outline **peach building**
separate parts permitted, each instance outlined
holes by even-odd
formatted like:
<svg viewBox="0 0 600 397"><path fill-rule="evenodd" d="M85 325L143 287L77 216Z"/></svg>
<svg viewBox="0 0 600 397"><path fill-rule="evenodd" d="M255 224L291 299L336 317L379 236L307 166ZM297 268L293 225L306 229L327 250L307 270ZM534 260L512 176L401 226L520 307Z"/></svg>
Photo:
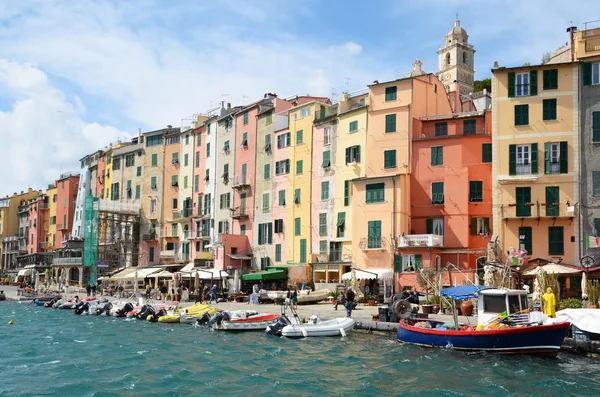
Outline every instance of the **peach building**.
<svg viewBox="0 0 600 397"><path fill-rule="evenodd" d="M57 195L56 212L56 245L57 247L70 239L68 231L71 230L74 214L80 176L73 173L63 173L56 182Z"/></svg>

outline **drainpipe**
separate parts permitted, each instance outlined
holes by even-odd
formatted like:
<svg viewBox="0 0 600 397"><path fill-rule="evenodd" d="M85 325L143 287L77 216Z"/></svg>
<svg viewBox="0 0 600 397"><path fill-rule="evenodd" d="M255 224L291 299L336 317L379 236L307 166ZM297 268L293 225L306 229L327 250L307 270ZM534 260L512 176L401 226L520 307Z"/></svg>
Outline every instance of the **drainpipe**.
<svg viewBox="0 0 600 397"><path fill-rule="evenodd" d="M578 206L578 213L579 245L579 260L581 265L581 259L584 255L583 234L583 226L581 210L582 210L582 205L581 205L584 192L583 190L581 181L582 173L581 171L583 162L582 159L584 151L581 150L582 138L583 134L581 132L581 113L579 116L579 120L577 120L578 126L579 131L578 132L579 147L580 147L578 159L579 175L576 176L579 178L578 184L577 182L579 193L578 203L573 204ZM579 109L582 109L582 102L581 77L578 81L578 93ZM582 67L580 63L577 66L578 75L582 71ZM571 43L572 43L573 32L571 30ZM573 53L571 50L572 57L573 59ZM573 28L568 28L570 30Z"/></svg>
<svg viewBox="0 0 600 397"><path fill-rule="evenodd" d="M397 198L396 189L396 179L397 175L392 177L393 191L393 211L392 218L393 216L392 228L393 226L392 233L392 238L395 243L396 236L397 232L396 223L397 212L396 207ZM394 248L392 258L392 270L394 267L394 258L396 254L396 244L392 244ZM395 292L395 278L392 287L392 296Z"/></svg>

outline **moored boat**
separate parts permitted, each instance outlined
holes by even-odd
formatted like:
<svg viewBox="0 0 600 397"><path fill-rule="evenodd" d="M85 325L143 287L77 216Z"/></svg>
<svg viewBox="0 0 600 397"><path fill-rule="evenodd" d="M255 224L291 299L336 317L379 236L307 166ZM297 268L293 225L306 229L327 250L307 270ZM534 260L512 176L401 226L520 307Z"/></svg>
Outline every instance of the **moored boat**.
<svg viewBox="0 0 600 397"><path fill-rule="evenodd" d="M311 316L308 323L303 323L293 324L286 315L281 315L276 323L268 326L266 330L267 334L278 336L283 336L291 338L314 337L339 336L346 336L348 332L352 330L355 325L355 321L349 317L341 318L337 318L326 320L322 320L317 316Z"/></svg>
<svg viewBox="0 0 600 397"><path fill-rule="evenodd" d="M275 323L280 316L276 314L260 313L253 311L237 311L235 312L225 312L221 320L211 321L213 329L225 331L262 331L269 325Z"/></svg>

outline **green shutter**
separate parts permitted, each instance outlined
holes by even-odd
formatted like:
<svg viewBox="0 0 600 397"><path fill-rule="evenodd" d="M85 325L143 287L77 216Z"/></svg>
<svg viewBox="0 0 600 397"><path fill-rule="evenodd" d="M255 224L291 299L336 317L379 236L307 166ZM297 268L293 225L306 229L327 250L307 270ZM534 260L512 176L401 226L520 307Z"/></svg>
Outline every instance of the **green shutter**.
<svg viewBox="0 0 600 397"><path fill-rule="evenodd" d="M300 144L303 143L303 130L298 130L296 133L296 144Z"/></svg>
<svg viewBox="0 0 600 397"><path fill-rule="evenodd" d="M294 223L294 232L296 236L299 236L301 233L301 218L295 218Z"/></svg>
<svg viewBox="0 0 600 397"><path fill-rule="evenodd" d="M553 69L549 70L544 70L543 73L543 89L546 90L557 89L558 87L558 69Z"/></svg>
<svg viewBox="0 0 600 397"><path fill-rule="evenodd" d="M264 178L265 180L270 179L270 164L265 164L264 167Z"/></svg>
<svg viewBox="0 0 600 397"><path fill-rule="evenodd" d="M331 166L331 160L330 156L331 152L328 150L327 150L323 152L323 157L322 166L323 168L327 168Z"/></svg>
<svg viewBox="0 0 600 397"><path fill-rule="evenodd" d="M385 132L388 133L396 132L396 114L387 114L385 118L386 125L385 126Z"/></svg>
<svg viewBox="0 0 600 397"><path fill-rule="evenodd" d="M509 72L508 75L508 97L515 97L515 73L513 72Z"/></svg>
<svg viewBox="0 0 600 397"><path fill-rule="evenodd" d="M346 180L345 182L344 180L344 206L348 206L349 204L349 195L350 185L349 187L350 181Z"/></svg>
<svg viewBox="0 0 600 397"><path fill-rule="evenodd" d="M518 231L519 235L519 241L520 239L521 241L520 236L523 236L523 244L525 249L530 256L532 253L532 228L530 227L519 227Z"/></svg>
<svg viewBox="0 0 600 397"><path fill-rule="evenodd" d="M275 247L275 260L276 262L280 262L281 260L281 244L276 244Z"/></svg>
<svg viewBox="0 0 600 397"><path fill-rule="evenodd" d="M531 216L531 207L526 205L526 204L531 202L531 187L517 187L515 191L516 193L516 216Z"/></svg>
<svg viewBox="0 0 600 397"><path fill-rule="evenodd" d="M538 172L538 144L536 143L532 143L531 146L531 174L537 174Z"/></svg>
<svg viewBox="0 0 600 397"><path fill-rule="evenodd" d="M560 166L560 173L568 173L568 142L566 141L561 141L560 144L559 160Z"/></svg>
<svg viewBox="0 0 600 397"><path fill-rule="evenodd" d="M284 206L285 204L285 190L280 190L279 193L279 204L280 206Z"/></svg>
<svg viewBox="0 0 600 397"><path fill-rule="evenodd" d="M427 218L426 221L426 234L433 234L433 219L431 218Z"/></svg>
<svg viewBox="0 0 600 397"><path fill-rule="evenodd" d="M202 214L202 203L203 197L204 196L200 195L198 197L198 214Z"/></svg>
<svg viewBox="0 0 600 397"><path fill-rule="evenodd" d="M551 143L549 142L545 142L544 145L544 173L546 174L550 174L551 172Z"/></svg>
<svg viewBox="0 0 600 397"><path fill-rule="evenodd" d="M529 74L530 74L530 96L536 96L538 93L538 86L537 81L538 71L536 70L531 70Z"/></svg>
<svg viewBox="0 0 600 397"><path fill-rule="evenodd" d="M388 151L384 151L384 167L385 169L394 168L396 167L396 150L386 150Z"/></svg>
<svg viewBox="0 0 600 397"><path fill-rule="evenodd" d="M136 190L135 197L136 199L140 199L141 193L141 187L140 185L136 185Z"/></svg>
<svg viewBox="0 0 600 397"><path fill-rule="evenodd" d="M592 63L587 62L589 63L583 63L583 84L584 86L588 86L592 85Z"/></svg>
<svg viewBox="0 0 600 397"><path fill-rule="evenodd" d="M307 260L306 261L307 251L307 243L306 239L301 239L300 242L300 262L301 264L305 264Z"/></svg>
<svg viewBox="0 0 600 397"><path fill-rule="evenodd" d="M491 163L492 161L492 144L490 143L483 143L482 146L482 163Z"/></svg>
<svg viewBox="0 0 600 397"><path fill-rule="evenodd" d="M593 171L592 174L592 195L595 196L600 196L600 171Z"/></svg>
<svg viewBox="0 0 600 397"><path fill-rule="evenodd" d="M327 181L321 183L321 200L328 200L329 198L329 182Z"/></svg>
<svg viewBox="0 0 600 397"><path fill-rule="evenodd" d="M543 100L543 120L556 120L557 118L557 99L553 98L555 99L547 99Z"/></svg>
<svg viewBox="0 0 600 397"><path fill-rule="evenodd" d="M394 271L395 273L399 273L402 272L402 256L397 254L394 254Z"/></svg>
<svg viewBox="0 0 600 397"><path fill-rule="evenodd" d="M600 142L600 111L597 111L592 113L592 140L595 144L596 143Z"/></svg>
<svg viewBox="0 0 600 397"><path fill-rule="evenodd" d="M516 146L515 144L511 144L510 146L509 144L509 175L516 175Z"/></svg>
<svg viewBox="0 0 600 397"><path fill-rule="evenodd" d="M599 237L600 235L600 218L595 218L594 221L594 235L595 237Z"/></svg>
<svg viewBox="0 0 600 397"><path fill-rule="evenodd" d="M564 255L564 231L563 227L548 227L548 253L551 255Z"/></svg>
<svg viewBox="0 0 600 397"><path fill-rule="evenodd" d="M546 204L546 216L559 216L559 187L553 187L547 186L545 194Z"/></svg>
<svg viewBox="0 0 600 397"><path fill-rule="evenodd" d="M300 160L296 161L296 174L298 175L303 173L303 160Z"/></svg>
<svg viewBox="0 0 600 397"><path fill-rule="evenodd" d="M156 154L152 154L151 161L151 163L152 167L156 167L158 162L158 154L154 153Z"/></svg>
<svg viewBox="0 0 600 397"><path fill-rule="evenodd" d="M350 148L346 148L345 151L345 155L346 159L345 163L348 164L351 162L350 153Z"/></svg>
<svg viewBox="0 0 600 397"><path fill-rule="evenodd" d="M432 147L431 150L431 165L433 166L442 165L443 163L443 148L444 147L441 146L437 147Z"/></svg>
<svg viewBox="0 0 600 397"><path fill-rule="evenodd" d="M417 272L421 269L422 265L422 255L420 254L415 254L415 272Z"/></svg>
<svg viewBox="0 0 600 397"><path fill-rule="evenodd" d="M360 163L361 160L360 145L358 146L356 146L356 162L359 163Z"/></svg>
<svg viewBox="0 0 600 397"><path fill-rule="evenodd" d="M478 218L474 217L472 218L471 219L471 235L478 235L477 224L477 222Z"/></svg>

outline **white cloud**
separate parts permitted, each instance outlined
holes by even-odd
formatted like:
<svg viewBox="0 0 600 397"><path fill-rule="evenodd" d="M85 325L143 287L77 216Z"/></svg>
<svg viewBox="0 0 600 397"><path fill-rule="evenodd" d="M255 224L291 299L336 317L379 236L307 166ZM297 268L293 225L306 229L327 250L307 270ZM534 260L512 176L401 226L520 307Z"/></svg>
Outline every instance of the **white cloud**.
<svg viewBox="0 0 600 397"><path fill-rule="evenodd" d="M16 62L0 60L0 90L8 89L17 99L10 111L0 113L0 135L2 142L0 146L0 195L10 194L15 190L22 190L27 187L42 188L51 183L63 172L79 169L78 159L86 154L102 147L108 142L114 141L119 137L128 137L127 133L120 131L113 127L102 126L96 123L86 124L79 116L74 105L66 100L64 93L52 86L45 73L34 67Z"/></svg>

